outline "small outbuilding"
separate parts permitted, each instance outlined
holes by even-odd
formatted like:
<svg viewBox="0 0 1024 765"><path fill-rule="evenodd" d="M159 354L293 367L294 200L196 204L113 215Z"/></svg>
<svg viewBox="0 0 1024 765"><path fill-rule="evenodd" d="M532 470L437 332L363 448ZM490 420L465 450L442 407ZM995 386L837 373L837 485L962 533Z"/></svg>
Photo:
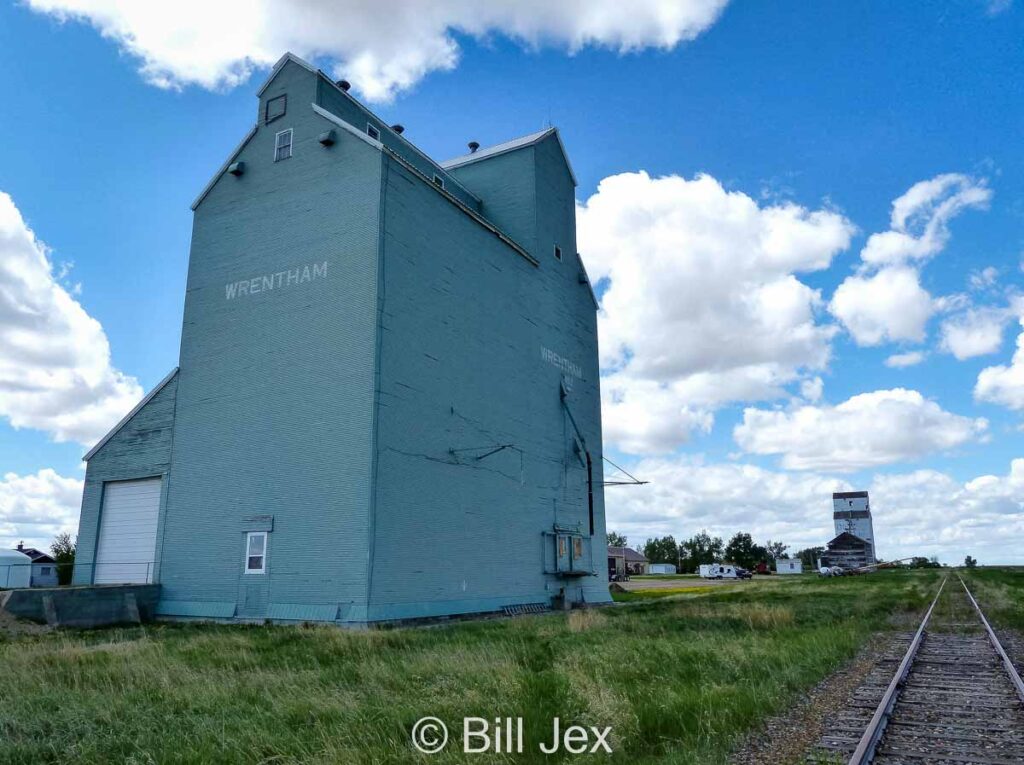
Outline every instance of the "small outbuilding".
<svg viewBox="0 0 1024 765"><path fill-rule="evenodd" d="M32 561L30 557L15 550L0 550L0 589L14 589L30 587L31 579Z"/></svg>
<svg viewBox="0 0 1024 765"><path fill-rule="evenodd" d="M59 585L59 581L56 562L54 558L46 553L35 548L26 548L20 542L16 550L32 559L30 587L55 587Z"/></svg>
<svg viewBox="0 0 1024 765"><path fill-rule="evenodd" d="M802 574L802 561L798 558L781 558L775 560L776 568L776 573L781 575L786 574Z"/></svg>
<svg viewBox="0 0 1024 765"><path fill-rule="evenodd" d="M653 574L676 574L677 572L676 564L666 563L650 563L648 566L648 573Z"/></svg>
<svg viewBox="0 0 1024 765"><path fill-rule="evenodd" d="M632 548L617 546L607 546L607 552L609 577L617 574L620 578L623 574L634 575L646 574L648 563L646 557Z"/></svg>

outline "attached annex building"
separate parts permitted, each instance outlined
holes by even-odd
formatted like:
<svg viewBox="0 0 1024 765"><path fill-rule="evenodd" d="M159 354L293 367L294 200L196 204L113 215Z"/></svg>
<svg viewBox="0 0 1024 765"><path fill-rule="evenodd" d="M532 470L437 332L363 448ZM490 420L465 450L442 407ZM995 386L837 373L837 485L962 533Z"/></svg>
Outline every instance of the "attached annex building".
<svg viewBox="0 0 1024 765"><path fill-rule="evenodd" d="M432 160L320 71L286 54L259 92L258 121L195 202L179 366L88 454L75 581L81 583L154 581L162 585L158 613L166 617L361 623L490 611L524 605L608 602L607 569L600 565L605 538L596 301L576 247L574 174L555 128L441 163Z"/></svg>
<svg viewBox="0 0 1024 765"><path fill-rule="evenodd" d="M833 517L836 536L828 542L826 552L822 555L821 564L827 566L838 566L845 569L874 565L877 561L869 495L867 491L852 491L833 493Z"/></svg>

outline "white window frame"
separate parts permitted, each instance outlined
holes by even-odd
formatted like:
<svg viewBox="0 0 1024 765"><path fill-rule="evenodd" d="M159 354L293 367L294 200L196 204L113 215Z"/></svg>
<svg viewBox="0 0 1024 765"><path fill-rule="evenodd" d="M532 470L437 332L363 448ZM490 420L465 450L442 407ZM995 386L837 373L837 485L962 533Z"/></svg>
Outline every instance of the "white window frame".
<svg viewBox="0 0 1024 765"><path fill-rule="evenodd" d="M269 545L269 534L265 531L246 532L244 559L243 561L244 571L246 575L261 575L266 573L267 556ZM252 540L257 537L263 537L263 551L261 555L261 567L258 569L253 569L249 567L249 561L250 557L256 557L250 555Z"/></svg>
<svg viewBox="0 0 1024 765"><path fill-rule="evenodd" d="M436 173L433 173L433 183L437 186L443 190L445 189L445 178Z"/></svg>
<svg viewBox="0 0 1024 765"><path fill-rule="evenodd" d="M561 249L559 245L555 244L553 247L553 252L555 259L562 263L563 259Z"/></svg>
<svg viewBox="0 0 1024 765"><path fill-rule="evenodd" d="M274 162L282 161L293 156L293 147L294 137L292 127L278 132L275 135ZM279 139L286 134L289 136L288 143L286 144L288 153L286 157L279 154L284 147Z"/></svg>
<svg viewBox="0 0 1024 765"><path fill-rule="evenodd" d="M380 140L380 130L375 126L371 123L368 122L366 128L366 132L369 137L374 140Z"/></svg>

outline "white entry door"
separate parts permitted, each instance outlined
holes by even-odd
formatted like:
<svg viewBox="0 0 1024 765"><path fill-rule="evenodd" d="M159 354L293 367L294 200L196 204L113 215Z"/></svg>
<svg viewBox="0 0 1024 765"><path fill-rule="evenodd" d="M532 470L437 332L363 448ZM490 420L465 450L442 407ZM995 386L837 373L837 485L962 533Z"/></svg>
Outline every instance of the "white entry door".
<svg viewBox="0 0 1024 765"><path fill-rule="evenodd" d="M121 583L147 583L152 581L161 490L161 478L105 483L93 579L94 584Z"/></svg>

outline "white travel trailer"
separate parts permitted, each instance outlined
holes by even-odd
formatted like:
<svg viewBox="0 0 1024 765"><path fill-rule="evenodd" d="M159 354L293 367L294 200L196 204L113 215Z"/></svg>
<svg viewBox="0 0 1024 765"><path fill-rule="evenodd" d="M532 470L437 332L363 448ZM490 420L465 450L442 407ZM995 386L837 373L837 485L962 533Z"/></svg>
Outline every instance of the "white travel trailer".
<svg viewBox="0 0 1024 765"><path fill-rule="evenodd" d="M702 564L699 568L699 574L702 578L709 579L735 579L739 578L739 574L735 566L728 564Z"/></svg>

